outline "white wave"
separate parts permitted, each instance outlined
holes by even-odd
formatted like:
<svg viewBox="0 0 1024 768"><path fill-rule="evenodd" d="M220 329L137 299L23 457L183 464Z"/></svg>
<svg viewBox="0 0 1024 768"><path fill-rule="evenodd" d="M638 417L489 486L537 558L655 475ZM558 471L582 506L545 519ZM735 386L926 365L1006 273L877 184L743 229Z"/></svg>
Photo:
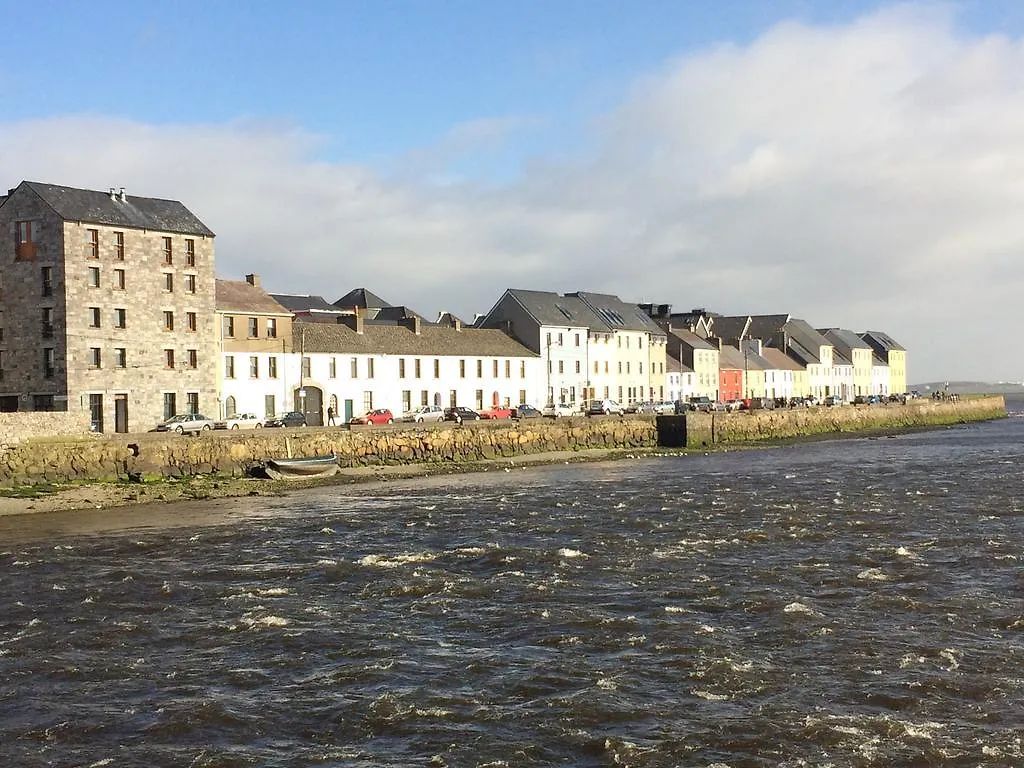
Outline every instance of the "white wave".
<svg viewBox="0 0 1024 768"><path fill-rule="evenodd" d="M338 563L338 561L331 559L322 559L317 561L316 566L336 566Z"/></svg>
<svg viewBox="0 0 1024 768"><path fill-rule="evenodd" d="M710 701L724 701L729 700L730 696L721 694L715 694L707 691L699 690L694 690L693 694L698 697Z"/></svg>
<svg viewBox="0 0 1024 768"><path fill-rule="evenodd" d="M325 527L320 529L320 533L330 535L334 534L334 530L333 529L328 527Z"/></svg>
<svg viewBox="0 0 1024 768"><path fill-rule="evenodd" d="M912 559L917 559L918 557L916 553L906 547L900 546L895 551L896 556L905 557Z"/></svg>
<svg viewBox="0 0 1024 768"><path fill-rule="evenodd" d="M889 577L880 569L876 568L869 568L858 573L857 578L862 580L879 581L888 581Z"/></svg>
<svg viewBox="0 0 1024 768"><path fill-rule="evenodd" d="M106 758L92 763L86 768L101 768L104 766L110 765L115 762L113 758Z"/></svg>
<svg viewBox="0 0 1024 768"><path fill-rule="evenodd" d="M66 587L62 585L56 584L54 584L51 588L55 591L66 591Z"/></svg>
<svg viewBox="0 0 1024 768"><path fill-rule="evenodd" d="M703 634L712 634L716 632L716 628L712 626L705 624L701 624L697 631Z"/></svg>
<svg viewBox="0 0 1024 768"><path fill-rule="evenodd" d="M488 550L483 547L463 547L455 550L456 554L469 555L481 555L485 554Z"/></svg>
<svg viewBox="0 0 1024 768"><path fill-rule="evenodd" d="M947 661L950 665L945 669L948 671L953 671L959 668L960 665L959 660L963 656L962 652L956 649L947 648L939 653L939 657Z"/></svg>
<svg viewBox="0 0 1024 768"><path fill-rule="evenodd" d="M405 554L390 557L383 555L366 555L358 561L359 565L393 568L412 563L429 562L435 560L438 555L428 552Z"/></svg>
<svg viewBox="0 0 1024 768"><path fill-rule="evenodd" d="M256 618L248 616L242 617L241 622L250 628L263 627L283 627L287 626L291 623L287 618L271 615L268 615Z"/></svg>
<svg viewBox="0 0 1024 768"><path fill-rule="evenodd" d="M693 613L694 611L688 608L680 606L665 606L663 610L667 613Z"/></svg>
<svg viewBox="0 0 1024 768"><path fill-rule="evenodd" d="M560 557L569 558L573 558L582 557L586 558L590 557L581 551L569 548L560 548L557 553Z"/></svg>
<svg viewBox="0 0 1024 768"><path fill-rule="evenodd" d="M783 610L788 614L801 614L811 616L820 616L819 613L808 606L800 602L793 602L786 605Z"/></svg>
<svg viewBox="0 0 1024 768"><path fill-rule="evenodd" d="M901 669L913 665L926 663L925 657L912 654L905 654L901 657L899 665Z"/></svg>
<svg viewBox="0 0 1024 768"><path fill-rule="evenodd" d="M613 679L607 678L602 678L597 681L597 687L606 690L617 690L617 683Z"/></svg>

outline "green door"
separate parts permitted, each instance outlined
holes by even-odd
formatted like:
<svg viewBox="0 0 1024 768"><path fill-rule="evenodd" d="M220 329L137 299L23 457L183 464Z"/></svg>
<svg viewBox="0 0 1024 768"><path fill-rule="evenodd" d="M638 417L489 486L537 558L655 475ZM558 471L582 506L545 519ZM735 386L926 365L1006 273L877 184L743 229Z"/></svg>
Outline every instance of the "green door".
<svg viewBox="0 0 1024 768"><path fill-rule="evenodd" d="M350 399L346 399L344 402L344 423L348 423L353 417L353 401Z"/></svg>

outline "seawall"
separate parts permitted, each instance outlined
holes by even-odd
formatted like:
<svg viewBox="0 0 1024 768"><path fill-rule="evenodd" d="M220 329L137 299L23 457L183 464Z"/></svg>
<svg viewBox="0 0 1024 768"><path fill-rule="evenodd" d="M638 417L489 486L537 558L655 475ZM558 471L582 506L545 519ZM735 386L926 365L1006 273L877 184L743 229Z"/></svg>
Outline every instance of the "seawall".
<svg viewBox="0 0 1024 768"><path fill-rule="evenodd" d="M181 477L215 474L237 477L247 475L269 458L336 454L342 467L434 463L450 466L490 459L562 451L671 447L700 448L833 433L920 427L987 420L1007 415L1002 396L953 402L915 401L906 405L865 406L664 416L608 417L485 422L468 425L397 425L390 427L271 429L207 432L193 438L169 434L49 436L0 442L0 486Z"/></svg>

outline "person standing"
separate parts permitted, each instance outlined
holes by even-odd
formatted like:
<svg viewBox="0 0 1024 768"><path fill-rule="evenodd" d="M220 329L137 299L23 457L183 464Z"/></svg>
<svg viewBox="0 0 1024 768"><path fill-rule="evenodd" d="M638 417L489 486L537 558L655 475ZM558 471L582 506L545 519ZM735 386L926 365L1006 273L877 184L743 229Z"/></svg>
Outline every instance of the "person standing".
<svg viewBox="0 0 1024 768"><path fill-rule="evenodd" d="M336 426L335 419L335 413L333 407L329 406L327 411L328 419L328 426Z"/></svg>

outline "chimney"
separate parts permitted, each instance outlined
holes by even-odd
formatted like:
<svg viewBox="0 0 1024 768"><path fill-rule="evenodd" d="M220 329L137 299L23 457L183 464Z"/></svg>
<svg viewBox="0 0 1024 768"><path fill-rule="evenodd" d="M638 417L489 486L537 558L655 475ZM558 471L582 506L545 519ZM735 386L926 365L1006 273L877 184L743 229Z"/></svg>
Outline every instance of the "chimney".
<svg viewBox="0 0 1024 768"><path fill-rule="evenodd" d="M245 279L247 283L256 288L261 288L261 282L259 274L252 273L245 275Z"/></svg>
<svg viewBox="0 0 1024 768"><path fill-rule="evenodd" d="M457 317L452 316L452 327L457 331L462 331L462 321Z"/></svg>
<svg viewBox="0 0 1024 768"><path fill-rule="evenodd" d="M351 315L346 315L342 317L338 318L338 322L346 325L359 335L363 335L364 331L364 322L363 309L356 307Z"/></svg>
<svg viewBox="0 0 1024 768"><path fill-rule="evenodd" d="M414 315L404 319L404 324L416 335L421 335L421 321L420 316Z"/></svg>
<svg viewBox="0 0 1024 768"><path fill-rule="evenodd" d="M112 187L110 188L109 189L109 196L112 201L116 200L116 189Z"/></svg>
<svg viewBox="0 0 1024 768"><path fill-rule="evenodd" d="M125 189L124 187L120 187L119 193L119 197L121 202L126 202L126 196Z"/></svg>

